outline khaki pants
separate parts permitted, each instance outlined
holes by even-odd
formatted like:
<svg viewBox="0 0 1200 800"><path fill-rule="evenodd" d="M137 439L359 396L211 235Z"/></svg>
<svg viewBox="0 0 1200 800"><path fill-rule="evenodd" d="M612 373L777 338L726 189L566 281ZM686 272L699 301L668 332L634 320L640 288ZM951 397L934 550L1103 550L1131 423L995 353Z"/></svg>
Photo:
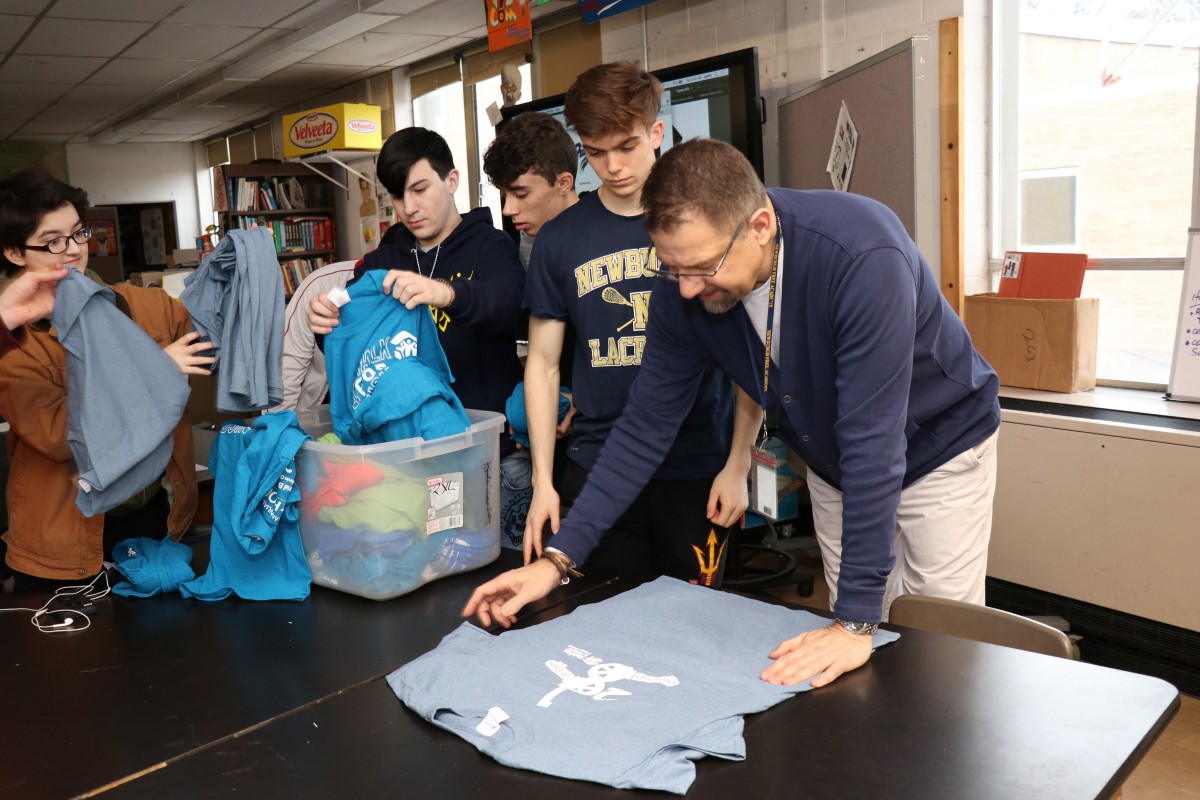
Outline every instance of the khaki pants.
<svg viewBox="0 0 1200 800"><path fill-rule="evenodd" d="M982 605L985 599L985 581L995 485L997 432L979 445L955 457L901 492L893 543L896 560L888 581L882 619L886 620L892 600L904 594L919 594L956 599ZM816 533L820 548L832 608L836 600L842 548L842 494L809 469L807 475Z"/></svg>

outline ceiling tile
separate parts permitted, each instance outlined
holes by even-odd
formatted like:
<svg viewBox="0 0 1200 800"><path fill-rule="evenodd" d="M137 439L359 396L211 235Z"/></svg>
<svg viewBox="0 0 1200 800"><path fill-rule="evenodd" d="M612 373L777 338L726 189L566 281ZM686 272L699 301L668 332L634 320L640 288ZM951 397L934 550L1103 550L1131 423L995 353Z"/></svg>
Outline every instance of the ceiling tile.
<svg viewBox="0 0 1200 800"><path fill-rule="evenodd" d="M57 55L65 52L78 56L115 56L152 26L147 22L121 22L42 18L32 29L19 46L17 52L21 54L42 54Z"/></svg>
<svg viewBox="0 0 1200 800"><path fill-rule="evenodd" d="M107 62L105 58L44 55L13 55L0 69L0 82L33 83L79 83Z"/></svg>
<svg viewBox="0 0 1200 800"><path fill-rule="evenodd" d="M39 121L52 121L79 120L85 123L90 123L106 119L112 116L117 112L118 108L107 104L88 104L64 103L60 102L36 115L35 119Z"/></svg>
<svg viewBox="0 0 1200 800"><path fill-rule="evenodd" d="M393 61L387 62L382 66L390 68L405 66L425 58L442 54L457 47L476 41L474 37L452 37L430 36L425 38L429 43L425 47L408 53Z"/></svg>
<svg viewBox="0 0 1200 800"><path fill-rule="evenodd" d="M72 88L72 84L60 83L19 83L0 80L0 97L11 103L39 103L44 104L52 102Z"/></svg>
<svg viewBox="0 0 1200 800"><path fill-rule="evenodd" d="M156 22L168 15L177 7L178 3L174 2L165 3L160 0L58 0L47 12L46 17L88 20L106 20Z"/></svg>
<svg viewBox="0 0 1200 800"><path fill-rule="evenodd" d="M169 18L171 23L208 24L213 20L218 20L227 25L262 28L281 23L294 28L289 18L297 11L309 4L310 0L254 0L250 3L245 0L204 0L185 5Z"/></svg>
<svg viewBox="0 0 1200 800"><path fill-rule="evenodd" d="M465 0L368 0L362 4L363 10L371 13L388 14L410 14L426 6L431 5L435 2L444 7L448 8L454 3L461 3ZM466 0L470 2L474 0Z"/></svg>
<svg viewBox="0 0 1200 800"><path fill-rule="evenodd" d="M195 59L212 59L256 34L255 28L248 28L212 25L189 25L161 24L123 53L126 57L145 58Z"/></svg>
<svg viewBox="0 0 1200 800"><path fill-rule="evenodd" d="M75 87L66 93L59 102L63 104L84 103L103 103L118 107L138 101L145 101L147 97L147 90L145 86L129 85L98 85L87 83Z"/></svg>
<svg viewBox="0 0 1200 800"><path fill-rule="evenodd" d="M163 143L186 142L190 138L184 135L147 134L142 133L131 137L125 140L126 142L147 143Z"/></svg>
<svg viewBox="0 0 1200 800"><path fill-rule="evenodd" d="M367 32L307 58L305 64L355 65L367 68L374 67L397 59L410 52L420 49L428 44L429 38L424 36L394 33L381 33Z"/></svg>
<svg viewBox="0 0 1200 800"><path fill-rule="evenodd" d="M24 34L30 27L35 18L31 17L5 14L0 14L0 53L9 53Z"/></svg>
<svg viewBox="0 0 1200 800"><path fill-rule="evenodd" d="M49 121L33 120L26 123L21 130L21 134L34 134L39 135L43 134L66 135L77 133L88 127L89 123L79 120L71 121L63 120Z"/></svg>
<svg viewBox="0 0 1200 800"><path fill-rule="evenodd" d="M401 33L446 36L456 36L465 35L476 37L485 35L486 12L483 3L476 0L453 0L449 2L439 2L375 29L376 33Z"/></svg>
<svg viewBox="0 0 1200 800"><path fill-rule="evenodd" d="M204 123L225 123L262 115L265 109L260 105L205 105L176 112L171 118L175 120L186 121L196 127L202 127Z"/></svg>
<svg viewBox="0 0 1200 800"><path fill-rule="evenodd" d="M194 136L203 135L215 128L223 126L211 123L201 123L173 120L165 120L145 129L144 134L167 134L175 136Z"/></svg>
<svg viewBox="0 0 1200 800"><path fill-rule="evenodd" d="M13 120L21 120L30 119L37 115L47 105L39 103L0 103L0 120L6 121Z"/></svg>
<svg viewBox="0 0 1200 800"><path fill-rule="evenodd" d="M23 131L21 131L10 136L10 141L17 142L29 142L58 143L66 141L70 136L70 134L34 134Z"/></svg>
<svg viewBox="0 0 1200 800"><path fill-rule="evenodd" d="M226 65L256 54L261 49L280 39L284 38L293 32L289 29L275 28L270 28L256 31L253 35L236 45L219 54L215 61Z"/></svg>
<svg viewBox="0 0 1200 800"><path fill-rule="evenodd" d="M38 16L47 6L52 4L52 0L0 0L0 13L10 13L31 16Z"/></svg>
<svg viewBox="0 0 1200 800"><path fill-rule="evenodd" d="M87 84L131 85L150 86L156 87L165 85L192 72L205 67L207 62L196 60L118 58L113 60L88 79ZM198 72L191 80L201 76Z"/></svg>

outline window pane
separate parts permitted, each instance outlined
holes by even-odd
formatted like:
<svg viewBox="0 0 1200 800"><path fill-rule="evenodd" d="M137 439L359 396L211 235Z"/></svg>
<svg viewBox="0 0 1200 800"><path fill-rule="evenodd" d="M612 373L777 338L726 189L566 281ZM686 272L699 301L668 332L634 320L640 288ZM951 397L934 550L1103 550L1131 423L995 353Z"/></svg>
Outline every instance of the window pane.
<svg viewBox="0 0 1200 800"><path fill-rule="evenodd" d="M1020 11L1019 62L1018 172L1055 171L1077 175L1075 191L1049 185L1021 189L1033 207L1021 212L1021 230L1029 233L1028 245L1056 245L1064 239L1068 220L1078 219L1076 249L1094 258L1183 258L1191 204L1197 86L1197 46L1200 41L1200 0L1157 2L1131 0L1022 0Z"/></svg>
<svg viewBox="0 0 1200 800"><path fill-rule="evenodd" d="M1081 296L1099 298L1099 317L1097 375L1098 380L1115 380L1164 385L1168 383L1183 275L1181 270L1125 271L1103 270L1087 270Z"/></svg>
<svg viewBox="0 0 1200 800"><path fill-rule="evenodd" d="M470 208L470 196L466 181L468 157L462 83L455 82L418 97L413 102L414 124L437 132L447 141L456 167L460 173L459 185L454 194L456 206L461 213Z"/></svg>
<svg viewBox="0 0 1200 800"><path fill-rule="evenodd" d="M1076 199L1077 183L1075 175L1044 175L1032 173L1021 176L1019 201L1020 215L1020 239L1022 247L1033 248L1037 247L1056 249L1076 246Z"/></svg>

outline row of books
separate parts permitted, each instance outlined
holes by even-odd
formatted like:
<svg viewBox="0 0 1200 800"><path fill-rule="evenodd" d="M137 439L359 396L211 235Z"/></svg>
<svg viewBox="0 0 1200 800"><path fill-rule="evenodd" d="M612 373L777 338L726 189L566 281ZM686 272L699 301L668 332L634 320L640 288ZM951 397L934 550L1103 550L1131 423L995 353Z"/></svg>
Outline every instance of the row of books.
<svg viewBox="0 0 1200 800"><path fill-rule="evenodd" d="M235 221L239 228L248 229L256 225L271 228L276 252L281 253L323 251L332 251L336 249L331 220L327 217L300 217L268 218L238 217Z"/></svg>
<svg viewBox="0 0 1200 800"><path fill-rule="evenodd" d="M259 180L247 178L230 178L229 197L232 201L234 211L239 212L266 211L326 207L331 203L327 185L312 184L306 189L296 177L284 177Z"/></svg>
<svg viewBox="0 0 1200 800"><path fill-rule="evenodd" d="M327 263L327 259L314 258L310 259L293 259L280 262L280 267L283 278L285 295L290 297L297 289L301 283L309 274Z"/></svg>

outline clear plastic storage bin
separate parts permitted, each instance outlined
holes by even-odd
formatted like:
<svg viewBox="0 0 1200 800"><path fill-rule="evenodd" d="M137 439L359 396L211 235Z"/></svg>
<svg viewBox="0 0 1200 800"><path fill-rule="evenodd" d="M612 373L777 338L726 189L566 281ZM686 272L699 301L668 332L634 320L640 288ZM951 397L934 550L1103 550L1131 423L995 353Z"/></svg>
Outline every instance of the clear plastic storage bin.
<svg viewBox="0 0 1200 800"><path fill-rule="evenodd" d="M499 440L505 416L487 411L466 410L472 426L461 434L428 441L417 438L360 447L307 441L296 458L302 496L299 528L314 583L375 600L389 600L446 575L478 568L496 560L500 551ZM300 424L315 439L333 430L327 405L315 412L299 415Z"/></svg>

